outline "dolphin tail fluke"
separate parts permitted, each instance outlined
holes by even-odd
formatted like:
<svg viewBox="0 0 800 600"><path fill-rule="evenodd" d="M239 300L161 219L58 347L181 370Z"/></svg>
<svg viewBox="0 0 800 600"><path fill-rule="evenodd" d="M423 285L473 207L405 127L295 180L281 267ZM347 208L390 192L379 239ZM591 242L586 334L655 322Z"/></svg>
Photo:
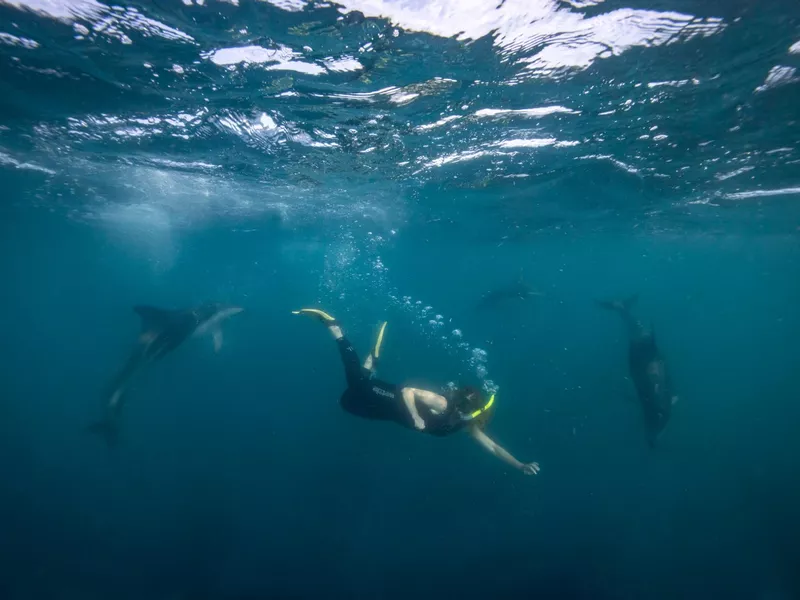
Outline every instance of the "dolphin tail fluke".
<svg viewBox="0 0 800 600"><path fill-rule="evenodd" d="M596 304L600 307L608 310L617 311L622 311L624 306L618 301L595 300Z"/></svg>
<svg viewBox="0 0 800 600"><path fill-rule="evenodd" d="M106 444L110 448L117 445L119 431L118 422L113 418L108 417L102 420L92 423L86 427L86 431L92 434L102 436Z"/></svg>
<svg viewBox="0 0 800 600"><path fill-rule="evenodd" d="M638 300L638 292L630 296L622 301L622 303L626 311L630 311L634 307Z"/></svg>
<svg viewBox="0 0 800 600"><path fill-rule="evenodd" d="M615 311L625 315L629 314L638 299L638 294L634 294L623 300L613 300L609 301L605 300L596 300L597 305L602 308Z"/></svg>

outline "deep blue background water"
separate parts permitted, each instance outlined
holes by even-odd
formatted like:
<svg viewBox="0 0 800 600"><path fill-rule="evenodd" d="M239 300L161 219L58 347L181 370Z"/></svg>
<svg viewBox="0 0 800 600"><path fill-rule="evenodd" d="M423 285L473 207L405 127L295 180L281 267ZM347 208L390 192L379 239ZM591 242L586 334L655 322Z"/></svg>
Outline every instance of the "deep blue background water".
<svg viewBox="0 0 800 600"><path fill-rule="evenodd" d="M138 4L139 12L194 39L151 33L129 12L108 13L91 2L40 5L38 14L0 0L0 32L37 42L37 48L0 36L0 264L2 329L0 403L0 599L403 598L800 598L800 479L797 474L800 367L798 159L797 8L792 2L751 9L747 3L637 2L509 4L493 35L455 41L435 21L419 27L386 3L381 10L351 1L367 18L322 6L255 4ZM381 376L438 387L452 381L500 387L490 433L520 459L542 463L535 479L513 472L462 435L442 440L346 415L336 403L345 384L335 346L323 329L290 310L313 304L336 314L361 353L367 350L380 320L389 320ZM121 442L112 452L82 430L99 412L104 387L140 330L133 304L185 307L209 300L236 303L247 309L225 326L225 345L218 355L206 339L189 342L141 377L126 407ZM639 293L638 315L653 323L681 399L658 449L648 449L627 373L625 331L615 315L595 308L594 299ZM308 64L300 74L282 60L219 66L208 57L220 48L283 44ZM485 311L475 309L482 294L521 276L543 296ZM541 4L544 15L521 23L557 23L552 31L501 43L515 10ZM688 39L683 23L670 44L658 36L678 12L695 17L709 35ZM601 58L590 41L641 40ZM575 65L560 38L595 58ZM329 60L356 57L362 69L337 71ZM552 61L525 63L547 49L568 66L557 69ZM573 112L479 114L554 106ZM616 28L569 21L610 16ZM630 23L650 23L644 39Z"/></svg>

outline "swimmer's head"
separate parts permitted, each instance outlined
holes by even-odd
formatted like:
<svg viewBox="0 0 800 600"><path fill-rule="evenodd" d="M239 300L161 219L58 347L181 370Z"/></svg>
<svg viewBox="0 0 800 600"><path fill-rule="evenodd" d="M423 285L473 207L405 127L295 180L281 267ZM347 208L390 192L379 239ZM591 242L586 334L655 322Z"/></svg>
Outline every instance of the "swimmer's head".
<svg viewBox="0 0 800 600"><path fill-rule="evenodd" d="M469 417L472 422L479 427L483 427L487 424L493 413L492 406L486 407L491 398L478 388L471 386L464 386L453 390L450 400L453 404L454 409L464 417ZM479 411L478 415L474 414Z"/></svg>

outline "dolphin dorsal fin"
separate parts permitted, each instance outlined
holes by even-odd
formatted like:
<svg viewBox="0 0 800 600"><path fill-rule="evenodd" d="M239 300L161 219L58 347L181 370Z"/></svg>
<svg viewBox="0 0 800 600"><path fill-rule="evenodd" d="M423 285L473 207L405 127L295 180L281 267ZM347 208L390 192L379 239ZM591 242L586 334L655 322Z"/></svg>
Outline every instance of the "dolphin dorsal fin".
<svg viewBox="0 0 800 600"><path fill-rule="evenodd" d="M172 311L167 310L145 305L136 305L133 310L141 317L142 323L142 332L153 331L159 331L165 329L167 322L172 318Z"/></svg>

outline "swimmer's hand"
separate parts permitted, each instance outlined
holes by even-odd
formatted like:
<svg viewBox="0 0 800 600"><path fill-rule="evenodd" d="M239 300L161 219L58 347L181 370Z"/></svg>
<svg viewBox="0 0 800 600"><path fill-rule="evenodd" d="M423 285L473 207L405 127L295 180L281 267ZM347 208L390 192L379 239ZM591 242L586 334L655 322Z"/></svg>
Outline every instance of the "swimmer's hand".
<svg viewBox="0 0 800 600"><path fill-rule="evenodd" d="M416 407L416 399L418 394L423 394L430 393L410 387L404 387L401 391L402 398L406 408L412 418L414 425L417 430L424 430L426 426L425 422L420 415Z"/></svg>
<svg viewBox="0 0 800 600"><path fill-rule="evenodd" d="M536 462L531 462L522 466L522 472L526 475L534 475L538 474L540 470L540 465Z"/></svg>

